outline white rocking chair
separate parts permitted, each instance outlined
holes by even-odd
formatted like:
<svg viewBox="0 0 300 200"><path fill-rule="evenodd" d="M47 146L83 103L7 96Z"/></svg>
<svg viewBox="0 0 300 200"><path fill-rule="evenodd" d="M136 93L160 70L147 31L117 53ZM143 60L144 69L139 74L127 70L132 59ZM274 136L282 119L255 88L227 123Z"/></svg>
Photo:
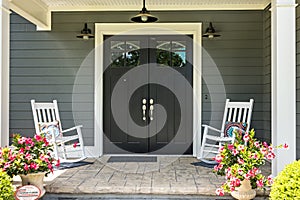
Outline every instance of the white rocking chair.
<svg viewBox="0 0 300 200"><path fill-rule="evenodd" d="M234 141L234 137L233 130L238 129L247 132L249 131L251 119L253 104L254 100L252 99L248 102L231 102L228 98L226 101L224 113L223 117L222 126L220 130L215 128L208 125L202 125L204 128L203 140L201 146L199 159L204 162L210 164L216 164L217 162L213 159L218 153L219 148L225 143L231 142L232 144ZM219 135L208 134L212 132L216 133Z"/></svg>
<svg viewBox="0 0 300 200"><path fill-rule="evenodd" d="M61 121L60 120L57 101L53 99L53 102L49 103L36 103L35 100L31 100L31 103L36 133L39 134L44 131L50 142L54 144L54 151L53 151L55 158L60 160L60 162L78 162L83 160L86 158L84 148L83 140L81 130L82 124L62 131ZM69 133L67 137L63 135L68 132L76 131L78 133L71 135Z"/></svg>

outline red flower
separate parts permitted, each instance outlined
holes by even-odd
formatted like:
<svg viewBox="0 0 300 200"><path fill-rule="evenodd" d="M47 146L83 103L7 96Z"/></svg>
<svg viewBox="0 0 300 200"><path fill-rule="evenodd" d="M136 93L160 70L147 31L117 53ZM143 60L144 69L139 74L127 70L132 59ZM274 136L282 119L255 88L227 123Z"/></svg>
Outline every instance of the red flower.
<svg viewBox="0 0 300 200"><path fill-rule="evenodd" d="M221 188L217 188L216 190L216 194L220 196L224 196L224 190Z"/></svg>
<svg viewBox="0 0 300 200"><path fill-rule="evenodd" d="M34 137L36 140L37 141L39 142L43 140L43 138L39 135L36 134Z"/></svg>
<svg viewBox="0 0 300 200"><path fill-rule="evenodd" d="M29 169L29 165L25 164L24 167L25 171L28 171Z"/></svg>
<svg viewBox="0 0 300 200"><path fill-rule="evenodd" d="M76 148L78 144L78 142L75 142L73 145L74 148Z"/></svg>
<svg viewBox="0 0 300 200"><path fill-rule="evenodd" d="M57 167L60 166L60 162L59 158L56 162L55 166Z"/></svg>
<svg viewBox="0 0 300 200"><path fill-rule="evenodd" d="M288 149L289 147L287 143L286 142L283 146L283 148Z"/></svg>

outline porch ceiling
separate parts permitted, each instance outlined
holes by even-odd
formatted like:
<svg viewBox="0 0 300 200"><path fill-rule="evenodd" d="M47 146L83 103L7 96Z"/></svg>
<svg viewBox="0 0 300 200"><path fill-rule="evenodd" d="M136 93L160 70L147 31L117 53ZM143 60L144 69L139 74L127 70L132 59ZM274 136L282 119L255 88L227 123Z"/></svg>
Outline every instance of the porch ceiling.
<svg viewBox="0 0 300 200"><path fill-rule="evenodd" d="M8 9L10 9L37 25L37 30L51 30L51 12L56 11L132 11L134 10L139 11L142 7L142 0L26 0L25 4L23 0L3 0L2 6ZM186 10L251 10L264 9L270 2L270 0L146 0L146 8L151 11Z"/></svg>
<svg viewBox="0 0 300 200"><path fill-rule="evenodd" d="M227 9L235 9L239 10L244 9L264 9L270 2L270 0L146 0L146 7L150 10L203 10L208 9L212 10ZM111 10L115 11L136 10L140 10L142 6L142 0L39 0L49 7L53 11L65 11L76 10L80 11L85 10Z"/></svg>

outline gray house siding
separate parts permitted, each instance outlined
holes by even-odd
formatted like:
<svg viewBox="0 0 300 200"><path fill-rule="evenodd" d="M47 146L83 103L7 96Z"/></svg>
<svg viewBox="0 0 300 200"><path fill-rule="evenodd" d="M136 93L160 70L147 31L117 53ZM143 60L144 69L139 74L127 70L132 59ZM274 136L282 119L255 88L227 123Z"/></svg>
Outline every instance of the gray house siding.
<svg viewBox="0 0 300 200"><path fill-rule="evenodd" d="M264 63L263 72L263 103L264 101L263 108L263 114L264 132L263 137L269 142L271 142L271 12L269 11L270 7L269 5L264 11L263 18L263 65Z"/></svg>
<svg viewBox="0 0 300 200"><path fill-rule="evenodd" d="M52 32L37 32L34 25L16 14L11 14L11 57L10 62L11 66L10 77L10 133L19 132L26 135L34 134L34 128L30 104L30 98L39 101L50 101L54 99L58 100L63 127L68 128L76 124L83 124L84 141L88 145L93 145L94 119L94 74L93 63L89 63L83 67L81 65L84 59L94 47L94 40L84 41L75 37L83 27L84 22L88 22L89 26L94 29L91 24L105 22L129 22L129 18L137 13L133 12L59 12L52 14ZM269 138L264 134L265 126L265 112L269 112L265 108L265 71L263 37L264 11L189 11L179 12L152 12L163 22L203 22L203 32L211 21L216 29L223 36L211 40L203 39L203 48L210 54L222 76L225 87L225 94L217 89L220 85L214 81L220 77L212 72L210 64L203 60L203 79L203 101L202 114L203 123L209 123L213 125L220 126L224 105L225 98L229 98L235 101L245 101L251 98L255 99L252 127L256 129L258 138ZM74 82L76 82L76 90L73 89ZM214 90L208 91L208 86ZM78 70L81 70L78 78Z"/></svg>

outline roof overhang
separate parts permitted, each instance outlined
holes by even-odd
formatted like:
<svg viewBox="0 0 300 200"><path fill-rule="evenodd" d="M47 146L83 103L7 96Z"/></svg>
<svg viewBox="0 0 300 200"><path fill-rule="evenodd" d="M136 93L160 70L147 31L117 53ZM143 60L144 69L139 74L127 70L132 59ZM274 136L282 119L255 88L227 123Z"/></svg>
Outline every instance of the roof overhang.
<svg viewBox="0 0 300 200"><path fill-rule="evenodd" d="M26 0L26 4L23 0L3 0L8 2L9 8L33 23L37 25L37 30L51 30L51 12L58 11L139 11L142 6L142 0L62 0ZM158 0L147 0L146 5L148 10L155 11L196 10L263 10L270 2L270 0Z"/></svg>

